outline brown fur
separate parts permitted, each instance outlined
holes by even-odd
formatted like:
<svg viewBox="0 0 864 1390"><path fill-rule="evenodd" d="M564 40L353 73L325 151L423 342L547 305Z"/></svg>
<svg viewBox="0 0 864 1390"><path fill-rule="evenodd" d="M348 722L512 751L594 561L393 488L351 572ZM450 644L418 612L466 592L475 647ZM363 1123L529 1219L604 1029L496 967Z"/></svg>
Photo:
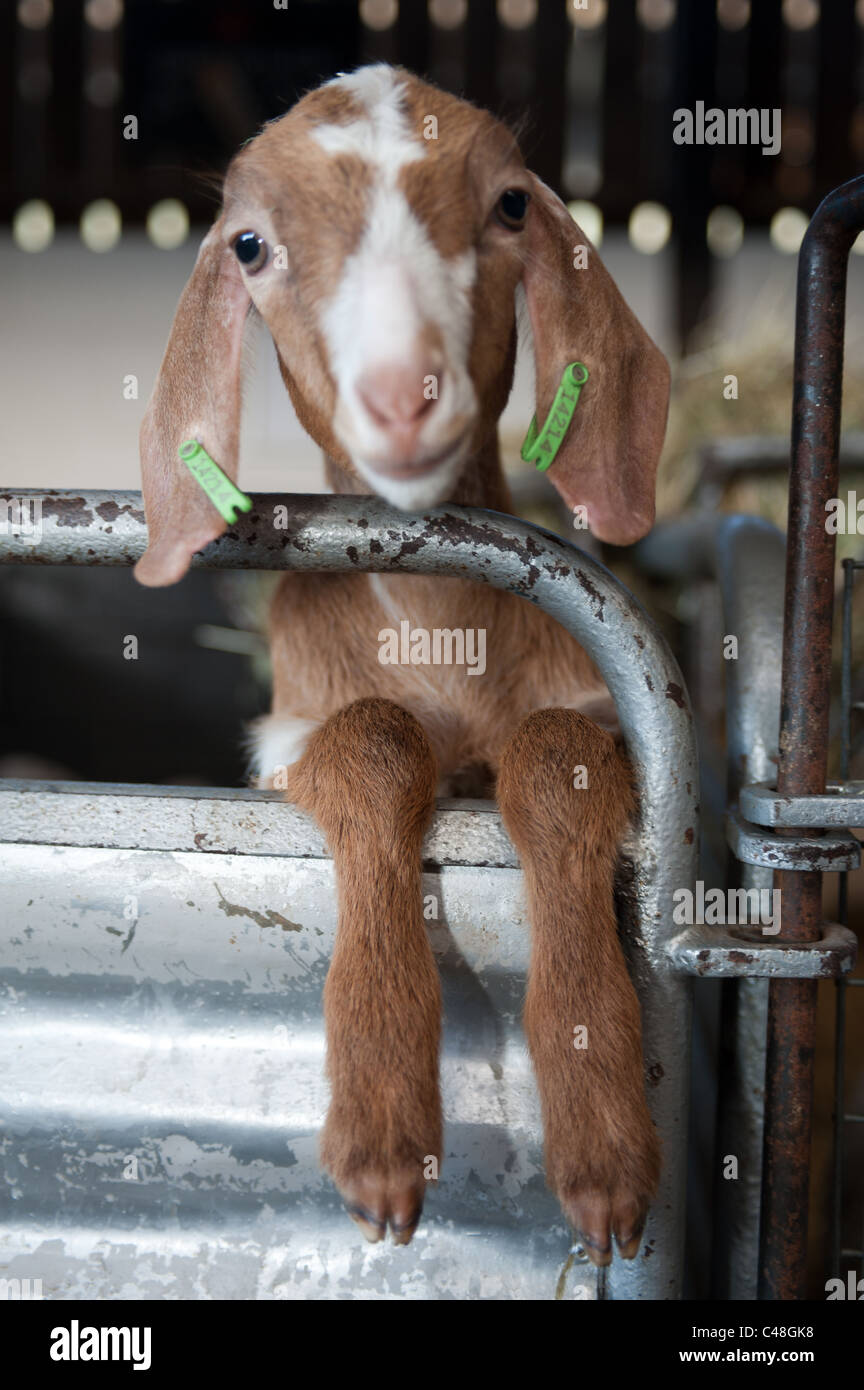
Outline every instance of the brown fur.
<svg viewBox="0 0 864 1390"><path fill-rule="evenodd" d="M613 1235L623 1255L632 1258L658 1176L659 1148L644 1098L639 1009L616 936L612 884L617 847L633 805L629 774L610 736L592 720L614 721L608 693L589 656L551 618L518 597L457 578L286 573L272 605L273 717L322 721L289 773L289 796L317 817L334 856L339 887L340 928L325 992L331 1105L322 1140L322 1158L367 1238L409 1240L421 1213L428 1158L441 1159L441 1118L437 1073L441 995L422 916L420 849L439 778L453 783L473 768L497 775L501 813L524 867L534 935L525 1024L542 1098L548 1179L595 1262L608 1263ZM403 73L405 111L417 131L428 114L438 115L440 135L423 160L400 170L400 185L442 257L477 248L469 366L479 403L470 456L450 500L509 511L511 502L500 464L495 424L510 390L515 352L514 289L524 282L535 342L538 416L545 416L565 364L579 358L590 368L590 384L549 476L571 505L586 504L595 532L612 541L632 541L652 524L654 478L665 425L669 368L623 301L592 247L588 270L573 271L572 246L587 242L556 198L525 169L510 133L486 114ZM208 451L235 477L240 385L231 346L251 296L270 327L297 414L327 455L328 482L338 493L368 491L332 431L337 391L314 310L361 234L369 192L362 159L323 153L309 137L311 125L356 118L357 108L344 92L324 87L266 129L235 159L226 180L224 213L208 238L181 305L142 433L143 480L152 544L136 573L145 583L174 582L195 550L225 528L175 463L176 447L195 420ZM377 633L405 618L415 627L486 629L487 672L475 679L458 667L381 666ZM244 228L290 248L290 271L245 282L226 247ZM504 230L491 213L503 188L529 189L533 200L522 232ZM588 1049L573 1048L575 1026L588 1026ZM572 785L577 764L588 768L588 789Z"/></svg>
<svg viewBox="0 0 864 1390"><path fill-rule="evenodd" d="M423 919L420 846L434 806L436 766L427 738L414 718L389 700L367 697L338 710L313 736L302 760L294 766L288 794L317 818L332 850L339 886L339 931L324 992L331 1103L321 1143L321 1156L355 1216L374 1239L382 1237L389 1221L398 1241L410 1240L423 1206L424 1167L430 1155L440 1161L442 1126L437 1074L440 1025L440 985Z"/></svg>
<svg viewBox="0 0 864 1390"><path fill-rule="evenodd" d="M613 878L618 844L634 804L628 776L611 737L575 710L550 709L534 712L522 721L502 752L497 791L502 816L523 866L532 928L532 961L523 1020L542 1095L547 1178L571 1223L598 1262L610 1259L612 1233L623 1253L635 1253L647 1207L659 1176L659 1147L644 1097L639 1006L618 941L613 904ZM587 769L587 788L573 787L572 770L578 765ZM587 1047L576 1049L572 1030L587 1026Z"/></svg>

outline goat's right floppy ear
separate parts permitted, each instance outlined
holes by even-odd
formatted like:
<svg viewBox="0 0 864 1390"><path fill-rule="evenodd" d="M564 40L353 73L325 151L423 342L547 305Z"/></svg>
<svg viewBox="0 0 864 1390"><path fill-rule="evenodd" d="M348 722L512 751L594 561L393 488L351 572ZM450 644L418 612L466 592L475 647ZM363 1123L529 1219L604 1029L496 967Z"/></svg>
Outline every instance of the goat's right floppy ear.
<svg viewBox="0 0 864 1390"><path fill-rule="evenodd" d="M156 587L176 583L187 572L192 555L225 531L226 522L178 457L178 446L188 439L197 439L235 483L238 464L243 330L250 299L233 252L221 241L221 224L217 222L202 242L193 271L180 300L168 344L139 433L144 501L148 528L148 549L133 571L140 584Z"/></svg>
<svg viewBox="0 0 864 1390"><path fill-rule="evenodd" d="M584 505L591 532L600 539L618 545L630 544L644 536L653 524L655 508L655 476L664 440L669 396L670 373L666 359L632 313L598 255L557 196L534 175L528 249L523 280L534 339L537 419L542 427L569 362L580 362L588 369L588 379L548 475L570 508ZM587 254L584 268L576 268L574 249Z"/></svg>

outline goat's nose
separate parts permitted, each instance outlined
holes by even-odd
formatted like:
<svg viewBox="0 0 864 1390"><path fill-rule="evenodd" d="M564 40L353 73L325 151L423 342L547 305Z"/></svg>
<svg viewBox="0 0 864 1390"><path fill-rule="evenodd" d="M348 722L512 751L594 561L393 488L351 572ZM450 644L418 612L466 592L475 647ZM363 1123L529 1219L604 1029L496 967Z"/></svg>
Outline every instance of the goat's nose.
<svg viewBox="0 0 864 1390"><path fill-rule="evenodd" d="M387 429L398 429L407 426L419 426L420 420L434 405L438 395L438 376L431 366L409 366L393 363L366 369L357 381L357 391L368 413L377 424Z"/></svg>

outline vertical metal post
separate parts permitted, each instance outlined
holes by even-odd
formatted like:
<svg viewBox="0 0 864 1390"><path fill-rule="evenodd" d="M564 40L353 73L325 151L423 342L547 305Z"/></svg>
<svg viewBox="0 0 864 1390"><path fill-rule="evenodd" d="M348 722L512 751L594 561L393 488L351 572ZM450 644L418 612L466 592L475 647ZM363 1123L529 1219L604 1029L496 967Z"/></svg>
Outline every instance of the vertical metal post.
<svg viewBox="0 0 864 1390"><path fill-rule="evenodd" d="M779 733L785 555L785 539L776 528L758 517L733 515L718 518L706 512L658 525L637 549L638 563L644 572L665 578L717 580L722 603L722 632L735 634L739 641L738 659L726 662L726 749L728 805L736 806L743 786L771 779L775 770ZM764 1060L769 981L764 978L736 978L723 980L715 1159L732 1154L738 1159L740 1178L734 1182L725 1180L721 1162L715 1167L711 1298L723 1300L753 1300L757 1291L763 1138ZM735 887L762 890L772 887L772 869L739 863Z"/></svg>
<svg viewBox="0 0 864 1390"><path fill-rule="evenodd" d="M840 1274L845 1177L844 1150L846 1006L847 1000L847 983L841 976L835 983L835 1041L834 1064L833 1155L833 1177L831 1199L830 1260L828 1273L831 1278ZM851 755L852 676L851 669L852 625L852 601L855 583L856 562L848 559L843 561L844 577L842 632L841 704L841 754L840 777L844 786L849 775ZM848 919L848 872L839 877L837 920L845 925Z"/></svg>
<svg viewBox="0 0 864 1390"><path fill-rule="evenodd" d="M726 517L716 524L713 565L721 591L725 632L739 635L739 659L726 662L726 752L728 805L736 806L742 786L772 778L778 742L785 539L775 527L756 517ZM750 1300L756 1296L757 1284L764 1090L764 1043L767 1022L768 982L763 979L728 979L723 982L720 1036L721 1060L718 1082L712 1297L728 1300ZM730 884L747 889L771 888L772 870L730 861ZM724 1178L722 1159L725 1154L738 1155L740 1179L732 1183Z"/></svg>
<svg viewBox="0 0 864 1390"><path fill-rule="evenodd" d="M835 539L826 529L826 503L837 494L847 260L852 243L864 223L864 178L858 178L833 191L816 210L802 244L798 268L792 444L789 501L778 789L780 795L818 794L825 790L828 751ZM773 982L769 994L759 1292L761 1299L802 1299L805 1293L816 988L814 983L788 980ZM781 940L812 941L818 937L821 921L821 874L783 870L774 880L782 895Z"/></svg>

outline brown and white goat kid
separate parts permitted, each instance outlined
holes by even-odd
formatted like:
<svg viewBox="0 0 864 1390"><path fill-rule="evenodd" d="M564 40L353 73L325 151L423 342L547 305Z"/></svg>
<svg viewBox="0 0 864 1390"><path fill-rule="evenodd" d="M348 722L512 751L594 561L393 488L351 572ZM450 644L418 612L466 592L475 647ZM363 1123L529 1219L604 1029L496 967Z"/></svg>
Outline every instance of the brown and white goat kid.
<svg viewBox="0 0 864 1390"><path fill-rule="evenodd" d="M273 710L258 731L260 784L287 765L289 798L312 812L328 838L339 883L339 930L324 995L332 1099L322 1138L322 1159L367 1238L409 1242L421 1215L427 1156L441 1157L442 1123L438 1076L440 986L421 911L421 844L439 786L470 768L493 774L502 815L523 867L534 936L524 1023L542 1098L547 1178L594 1262L609 1263L614 1235L623 1256L633 1257L659 1174L659 1145L645 1101L639 1008L617 938L612 889L617 846L634 804L629 777L611 736L587 715L609 710L609 695L587 654L551 618L520 598L460 578L286 573L272 606ZM172 584L226 524L176 458L179 443L192 436L236 479L244 320L253 305L271 331L286 385L301 422L324 451L328 484L336 493L374 494L413 512L447 501L510 511L495 428L511 387L516 345L516 304L523 293L533 337L538 419L544 419L568 362L582 360L591 373L567 437L548 475L570 507L585 506L593 534L611 543L633 543L653 524L655 473L665 431L669 381L666 361L631 313L599 258L557 197L527 170L512 134L492 116L399 70L375 65L323 84L244 147L227 170L222 214L206 237L179 307L140 437L150 546L135 572L144 585ZM485 629L488 667L480 680L455 665L382 665L378 633L408 620L412 628ZM589 1047L573 1047L574 1026L588 1023ZM587 789L574 789L574 766L587 768ZM578 244L589 246L587 268L573 266Z"/></svg>

